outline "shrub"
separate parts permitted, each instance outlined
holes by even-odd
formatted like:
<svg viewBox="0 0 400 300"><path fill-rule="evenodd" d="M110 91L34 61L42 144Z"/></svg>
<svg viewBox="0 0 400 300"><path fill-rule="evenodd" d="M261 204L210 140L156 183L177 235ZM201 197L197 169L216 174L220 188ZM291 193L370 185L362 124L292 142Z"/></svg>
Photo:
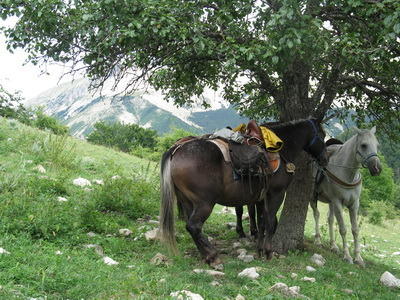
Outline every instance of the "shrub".
<svg viewBox="0 0 400 300"><path fill-rule="evenodd" d="M143 128L135 124L123 124L118 122L114 123L108 123L101 121L94 125L95 130L87 136L87 140L92 143L106 146L110 147L114 147L124 152L130 152L134 148L139 146L149 148L151 149L155 147L156 143L156 132L153 130Z"/></svg>
<svg viewBox="0 0 400 300"><path fill-rule="evenodd" d="M22 98L18 92L13 94L4 89L2 85L0 85L0 116L10 118L16 119L21 122L29 125L32 121L32 115L29 110L28 110L21 104Z"/></svg>
<svg viewBox="0 0 400 300"><path fill-rule="evenodd" d="M67 134L69 130L67 126L63 125L56 119L47 115L44 113L42 108L38 108L35 112L35 117L36 117L33 125L38 128L44 130L46 129L57 135L63 135Z"/></svg>

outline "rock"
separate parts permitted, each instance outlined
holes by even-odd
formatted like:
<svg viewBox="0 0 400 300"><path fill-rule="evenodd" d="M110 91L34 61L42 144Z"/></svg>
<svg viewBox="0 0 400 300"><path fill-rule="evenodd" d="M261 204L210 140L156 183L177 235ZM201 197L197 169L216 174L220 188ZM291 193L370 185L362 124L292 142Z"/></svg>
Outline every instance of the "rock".
<svg viewBox="0 0 400 300"><path fill-rule="evenodd" d="M62 255L63 253L59 250L58 250L54 252L56 253L54 254L58 255Z"/></svg>
<svg viewBox="0 0 400 300"><path fill-rule="evenodd" d="M223 271L224 267L222 263L221 264L217 264L212 266L213 269L219 271Z"/></svg>
<svg viewBox="0 0 400 300"><path fill-rule="evenodd" d="M316 254L316 252L310 259L312 262L318 266L323 266L326 262L326 261L320 254Z"/></svg>
<svg viewBox="0 0 400 300"><path fill-rule="evenodd" d="M96 244L88 244L84 246L87 248L94 248L96 253L101 256L104 256L104 252L101 246L100 246Z"/></svg>
<svg viewBox="0 0 400 300"><path fill-rule="evenodd" d="M252 261L254 260L254 256L252 255L248 255L244 253L243 253L239 255L238 258L239 260L243 260L242 261L247 263Z"/></svg>
<svg viewBox="0 0 400 300"><path fill-rule="evenodd" d="M121 178L121 176L117 175L115 175L111 177L112 180L116 180Z"/></svg>
<svg viewBox="0 0 400 300"><path fill-rule="evenodd" d="M291 273L290 277L293 279L297 278L299 276L295 273Z"/></svg>
<svg viewBox="0 0 400 300"><path fill-rule="evenodd" d="M399 288L400 286L400 279L397 278L389 272L387 271L385 272L384 272L380 278L380 281L384 286L391 287Z"/></svg>
<svg viewBox="0 0 400 300"><path fill-rule="evenodd" d="M159 225L159 221L157 220L149 220L148 223L151 224Z"/></svg>
<svg viewBox="0 0 400 300"><path fill-rule="evenodd" d="M41 165L39 165L34 168L34 169L38 171L38 172L43 174L46 173L46 169Z"/></svg>
<svg viewBox="0 0 400 300"><path fill-rule="evenodd" d="M95 237L96 235L97 234L93 232L89 232L88 231L87 236L91 237Z"/></svg>
<svg viewBox="0 0 400 300"><path fill-rule="evenodd" d="M170 265L170 262L168 258L164 255L160 253L157 253L150 261L151 264L155 265L159 265L163 264L166 265Z"/></svg>
<svg viewBox="0 0 400 300"><path fill-rule="evenodd" d="M88 180L84 178L80 178L82 177L78 178L77 178L73 180L73 184L77 186L83 187L86 186L91 186L91 182Z"/></svg>
<svg viewBox="0 0 400 300"><path fill-rule="evenodd" d="M214 280L214 282L213 280L210 284L213 286L219 286L222 284L219 282Z"/></svg>
<svg viewBox="0 0 400 300"><path fill-rule="evenodd" d="M300 287L297 286L289 287L284 283L280 282L278 282L270 288L270 291L276 291L282 294L287 297L300 298L306 298L306 297L300 294Z"/></svg>
<svg viewBox="0 0 400 300"><path fill-rule="evenodd" d="M247 254L247 250L243 248L240 248L235 251L240 255L244 255Z"/></svg>
<svg viewBox="0 0 400 300"><path fill-rule="evenodd" d="M154 240L158 239L158 235L159 229L157 228L155 228L145 233L145 236L146 240L151 241L149 240Z"/></svg>
<svg viewBox="0 0 400 300"><path fill-rule="evenodd" d="M124 236L128 236L132 234L132 231L126 228L122 228L124 229L119 229L119 234Z"/></svg>
<svg viewBox="0 0 400 300"><path fill-rule="evenodd" d="M353 276L357 274L354 272L348 272L348 276L349 275Z"/></svg>
<svg viewBox="0 0 400 300"><path fill-rule="evenodd" d="M392 254L393 256L400 255L400 251L396 252L393 252Z"/></svg>
<svg viewBox="0 0 400 300"><path fill-rule="evenodd" d="M255 267L250 267L252 268L247 268L243 270L243 271L238 274L239 277L245 277L255 280L253 279L257 279L260 275L257 272Z"/></svg>
<svg viewBox="0 0 400 300"><path fill-rule="evenodd" d="M159 280L159 283L164 283L167 281L165 280L167 279L163 278Z"/></svg>
<svg viewBox="0 0 400 300"><path fill-rule="evenodd" d="M300 280L307 282L309 282L313 283L317 280L315 278L311 277L304 277Z"/></svg>
<svg viewBox="0 0 400 300"><path fill-rule="evenodd" d="M234 222L230 222L226 223L227 227L232 230L235 229L236 229L236 223Z"/></svg>
<svg viewBox="0 0 400 300"><path fill-rule="evenodd" d="M103 262L108 265L118 265L119 263L111 258L106 256L104 257L103 258Z"/></svg>
<svg viewBox="0 0 400 300"><path fill-rule="evenodd" d="M234 242L232 246L235 250L235 248L240 248L241 247L241 243L239 242Z"/></svg>
<svg viewBox="0 0 400 300"><path fill-rule="evenodd" d="M93 180L93 184L94 183L98 185L104 185L104 181L101 179L97 179Z"/></svg>
<svg viewBox="0 0 400 300"><path fill-rule="evenodd" d="M306 266L306 270L309 272L315 272L316 270L316 269L310 266Z"/></svg>
<svg viewBox="0 0 400 300"><path fill-rule="evenodd" d="M245 300L245 297L240 294L238 294L235 298L235 300Z"/></svg>
<svg viewBox="0 0 400 300"><path fill-rule="evenodd" d="M204 299L201 295L185 290L181 290L183 291L172 292L171 291L170 296L175 298L178 300L204 300Z"/></svg>
<svg viewBox="0 0 400 300"><path fill-rule="evenodd" d="M67 202L68 200L68 199L64 197L60 197L60 195L57 199L57 201L62 202Z"/></svg>
<svg viewBox="0 0 400 300"><path fill-rule="evenodd" d="M341 291L347 294L353 294L354 293L353 290L349 289L342 289Z"/></svg>
<svg viewBox="0 0 400 300"><path fill-rule="evenodd" d="M225 273L219 271L213 270L198 269L194 269L193 272L198 273L196 274L203 273L213 276L220 277L225 275Z"/></svg>
<svg viewBox="0 0 400 300"><path fill-rule="evenodd" d="M10 252L9 252L3 248L0 247L0 254L10 254Z"/></svg>
<svg viewBox="0 0 400 300"><path fill-rule="evenodd" d="M278 274L276 277L280 279L285 279L286 277L284 275Z"/></svg>

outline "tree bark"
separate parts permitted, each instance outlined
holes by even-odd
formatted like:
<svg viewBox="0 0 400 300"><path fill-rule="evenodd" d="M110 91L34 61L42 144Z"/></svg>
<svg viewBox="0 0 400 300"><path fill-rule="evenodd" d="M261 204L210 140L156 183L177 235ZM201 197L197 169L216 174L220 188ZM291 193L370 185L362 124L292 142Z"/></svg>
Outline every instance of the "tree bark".
<svg viewBox="0 0 400 300"><path fill-rule="evenodd" d="M286 253L290 250L303 248L304 236L304 230L308 207L309 200L312 195L313 178L312 177L310 164L308 163L309 159L306 153L302 153L296 161L296 172L292 182L287 191L283 209L279 220L277 230L273 240L273 251L280 253Z"/></svg>

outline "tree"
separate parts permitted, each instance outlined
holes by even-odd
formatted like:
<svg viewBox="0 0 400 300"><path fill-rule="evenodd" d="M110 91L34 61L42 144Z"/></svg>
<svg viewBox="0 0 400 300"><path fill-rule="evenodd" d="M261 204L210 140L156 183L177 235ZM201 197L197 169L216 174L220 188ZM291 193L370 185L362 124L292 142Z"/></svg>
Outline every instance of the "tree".
<svg viewBox="0 0 400 300"><path fill-rule="evenodd" d="M103 121L99 121L94 126L94 131L88 135L87 140L93 143L110 147L115 147L122 151L127 152L131 151L135 147L140 146L148 148L154 148L156 145L156 132L153 130L143 128L135 124L123 124L118 122L114 123L107 123Z"/></svg>
<svg viewBox="0 0 400 300"><path fill-rule="evenodd" d="M19 93L12 93L8 91L0 84L0 116L8 118L13 118L30 125L32 117L29 111L21 104L22 98Z"/></svg>
<svg viewBox="0 0 400 300"><path fill-rule="evenodd" d="M30 60L36 63L51 61L72 62L74 70L84 69L93 82L93 87L101 87L107 79L114 77L116 84L130 75L126 89L131 91L140 80L145 80L156 88L164 91L168 98L180 105L189 104L207 88L216 89L221 88L223 96L249 116L261 118L273 116L285 121L312 116L320 118L336 103L343 107L354 108L361 119L368 113L375 123L390 124L399 117L400 68L398 35L400 31L400 1L396 0L279 0L213 0L99 0L95 1L71 0L0 0L1 17L20 16L16 26L5 31L10 49L21 47L30 53ZM312 183L307 159L304 155L297 162L297 174L288 193L276 237L276 249L283 251L299 246L303 240L303 230ZM390 132L399 132L397 128L390 128Z"/></svg>

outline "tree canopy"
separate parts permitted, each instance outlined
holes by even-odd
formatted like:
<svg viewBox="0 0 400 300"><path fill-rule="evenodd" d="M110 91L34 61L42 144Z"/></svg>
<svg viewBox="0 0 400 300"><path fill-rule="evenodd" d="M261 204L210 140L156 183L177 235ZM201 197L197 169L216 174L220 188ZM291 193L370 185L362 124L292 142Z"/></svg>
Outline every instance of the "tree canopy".
<svg viewBox="0 0 400 300"><path fill-rule="evenodd" d="M133 89L138 81L145 80L165 93L179 105L190 103L194 97L202 94L205 88L222 89L224 97L236 105L241 110L254 117L278 116L283 121L311 115L322 118L335 99L341 106L354 108L361 119L368 114L372 119L385 125L399 117L400 73L399 63L400 2L396 0L340 0L332 1L298 0L265 1L257 0L214 0L98 0L94 1L78 0L0 0L0 15L4 18L15 16L19 17L16 26L5 30L9 49L22 47L30 54L29 59L36 63L47 61L73 62L74 70L84 69L97 87L102 85L106 79L113 78L118 82L128 77L127 90Z"/></svg>

